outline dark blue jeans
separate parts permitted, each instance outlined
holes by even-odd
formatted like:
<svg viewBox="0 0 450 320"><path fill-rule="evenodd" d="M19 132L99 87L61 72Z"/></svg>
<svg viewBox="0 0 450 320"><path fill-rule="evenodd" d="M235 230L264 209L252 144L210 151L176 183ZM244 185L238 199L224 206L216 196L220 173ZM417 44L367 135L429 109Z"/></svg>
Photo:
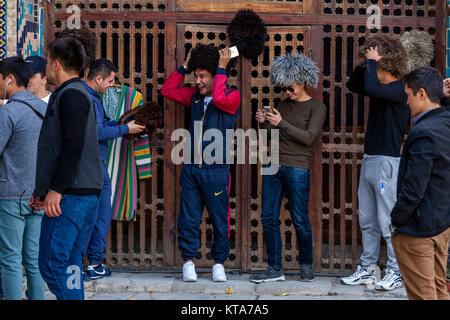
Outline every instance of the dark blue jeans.
<svg viewBox="0 0 450 320"><path fill-rule="evenodd" d="M107 245L107 241L106 239L111 223L112 216L111 199L111 181L106 166L102 162L103 184L102 193L100 194L98 207L95 213L90 220L90 232L86 233L85 235L83 251L83 257L86 251L90 265L97 265L102 263L105 258L105 253Z"/></svg>
<svg viewBox="0 0 450 320"><path fill-rule="evenodd" d="M312 265L313 261L312 254L312 231L308 214L308 199L310 187L310 173L309 169L280 166L279 171L274 175L267 175L263 176L262 206L262 219L264 238L266 243L269 266L278 269L282 268L282 245L279 222L280 210L283 197L285 193L288 199L291 218L296 232L298 249L299 253L298 260L299 264L305 264Z"/></svg>
<svg viewBox="0 0 450 320"><path fill-rule="evenodd" d="M43 216L42 220L40 240L39 263L40 272L50 291L56 296L58 300L84 300L84 291L83 282L81 274L82 266L82 248L85 235L88 231L89 226L88 219L94 214L98 204L98 196L94 195L63 195L60 205L62 213L60 216L51 218L46 215Z"/></svg>

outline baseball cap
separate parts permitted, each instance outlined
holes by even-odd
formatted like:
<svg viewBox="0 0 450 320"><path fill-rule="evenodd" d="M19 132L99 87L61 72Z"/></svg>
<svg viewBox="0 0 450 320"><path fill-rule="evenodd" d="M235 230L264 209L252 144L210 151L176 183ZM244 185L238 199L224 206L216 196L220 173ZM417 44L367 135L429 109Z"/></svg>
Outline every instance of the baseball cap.
<svg viewBox="0 0 450 320"><path fill-rule="evenodd" d="M46 63L47 63L45 59L39 56L30 56L25 59L25 61L29 69L31 77L32 76L33 76L37 73L42 72L45 76L46 72Z"/></svg>

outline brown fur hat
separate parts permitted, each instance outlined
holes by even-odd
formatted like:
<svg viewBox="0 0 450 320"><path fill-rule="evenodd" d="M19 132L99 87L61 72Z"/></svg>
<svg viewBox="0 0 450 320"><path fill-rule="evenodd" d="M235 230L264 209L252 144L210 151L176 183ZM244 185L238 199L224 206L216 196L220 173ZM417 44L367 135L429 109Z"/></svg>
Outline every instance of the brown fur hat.
<svg viewBox="0 0 450 320"><path fill-rule="evenodd" d="M363 45L359 47L358 58L358 64L364 67L366 58L365 57L366 49L377 46L379 54L383 57L377 63L377 69L389 72L397 78L402 80L405 75L407 67L407 53L401 42L398 38L395 38L384 35L377 35L367 39Z"/></svg>
<svg viewBox="0 0 450 320"><path fill-rule="evenodd" d="M156 139L156 130L163 127L163 115L162 108L157 104L152 101L150 101L132 110L126 112L120 117L119 122L120 125L123 125L135 119L135 123L141 125L145 125L146 127L141 133L137 134L128 134L124 136L124 138L132 140L139 138L147 134L150 140Z"/></svg>

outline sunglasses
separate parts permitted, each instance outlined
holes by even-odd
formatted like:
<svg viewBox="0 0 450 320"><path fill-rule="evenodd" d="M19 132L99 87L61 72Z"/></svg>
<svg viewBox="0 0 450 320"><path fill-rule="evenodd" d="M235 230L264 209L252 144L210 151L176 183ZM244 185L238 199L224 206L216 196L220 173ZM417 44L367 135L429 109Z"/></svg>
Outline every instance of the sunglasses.
<svg viewBox="0 0 450 320"><path fill-rule="evenodd" d="M288 91L291 93L294 93L295 89L291 87L283 87L282 90L283 91L285 92Z"/></svg>

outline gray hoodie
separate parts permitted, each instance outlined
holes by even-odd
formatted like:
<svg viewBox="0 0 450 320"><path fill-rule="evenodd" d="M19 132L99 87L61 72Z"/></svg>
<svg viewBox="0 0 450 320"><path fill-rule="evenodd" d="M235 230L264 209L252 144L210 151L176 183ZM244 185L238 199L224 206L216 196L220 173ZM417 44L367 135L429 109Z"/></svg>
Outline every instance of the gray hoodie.
<svg viewBox="0 0 450 320"><path fill-rule="evenodd" d="M30 200L35 184L36 158L38 140L42 123L42 121L29 106L19 102L11 101L13 99L22 100L29 103L33 108L43 116L45 115L47 104L26 90L15 93L9 100L7 104L0 106L0 200L14 200L18 199L22 196L22 200Z"/></svg>

